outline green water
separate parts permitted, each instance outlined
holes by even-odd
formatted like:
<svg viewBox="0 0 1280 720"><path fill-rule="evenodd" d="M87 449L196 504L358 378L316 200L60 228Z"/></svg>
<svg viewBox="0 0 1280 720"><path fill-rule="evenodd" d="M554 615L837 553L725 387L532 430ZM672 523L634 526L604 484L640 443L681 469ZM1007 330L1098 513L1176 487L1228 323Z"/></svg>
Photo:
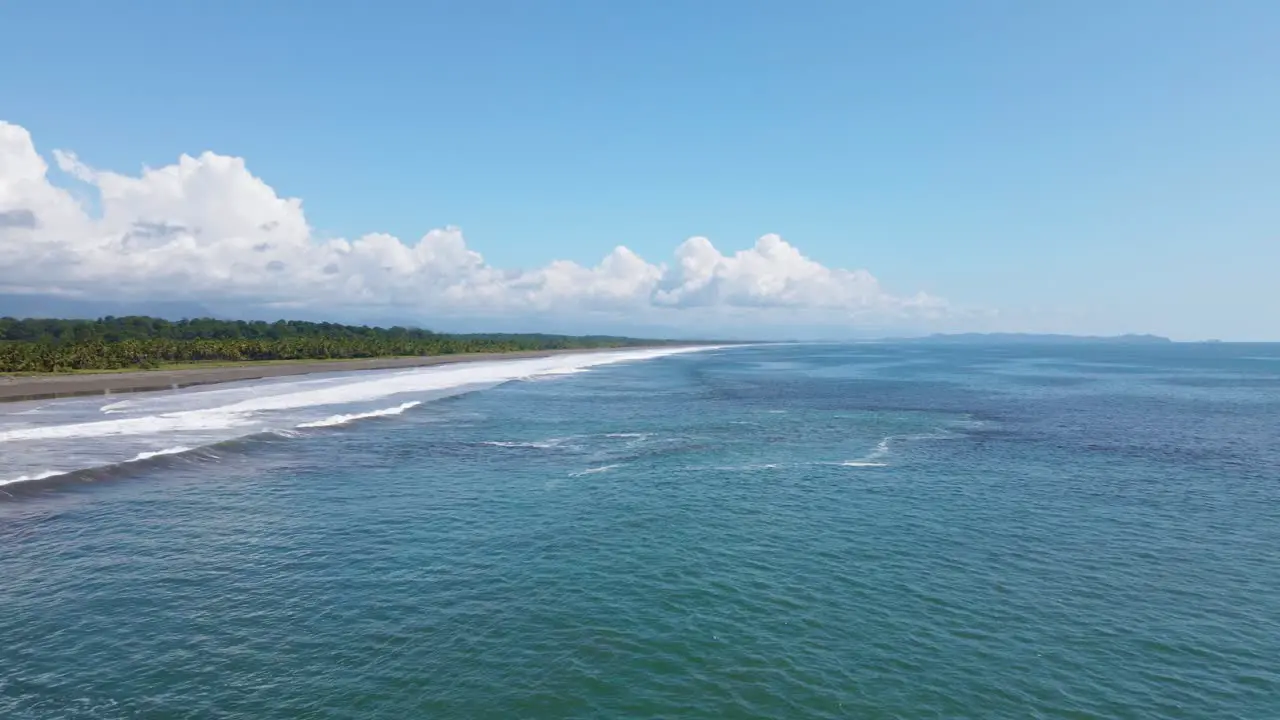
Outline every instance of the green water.
<svg viewBox="0 0 1280 720"><path fill-rule="evenodd" d="M1274 346L975 348L793 346L694 353L517 382L423 403L393 415L280 434L259 433L44 484L10 484L0 516L0 718L46 718L1280 718L1280 350ZM415 399L411 392L380 402L389 408Z"/></svg>

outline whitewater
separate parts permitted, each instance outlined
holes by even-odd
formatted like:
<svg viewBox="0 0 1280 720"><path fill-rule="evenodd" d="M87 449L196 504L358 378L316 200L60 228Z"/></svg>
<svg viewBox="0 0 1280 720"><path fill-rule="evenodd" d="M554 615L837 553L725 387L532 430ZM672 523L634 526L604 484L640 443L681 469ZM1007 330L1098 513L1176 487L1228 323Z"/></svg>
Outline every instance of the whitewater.
<svg viewBox="0 0 1280 720"><path fill-rule="evenodd" d="M597 366L654 359L670 355L713 349L708 347L674 347L561 355L539 358L469 362L390 371L362 371L272 379L156 393L139 393L126 399L94 397L0 405L0 485L45 480L81 470L150 460L267 432L283 437L304 430L316 431L369 419L395 416L429 402L514 381L549 379L587 371Z"/></svg>

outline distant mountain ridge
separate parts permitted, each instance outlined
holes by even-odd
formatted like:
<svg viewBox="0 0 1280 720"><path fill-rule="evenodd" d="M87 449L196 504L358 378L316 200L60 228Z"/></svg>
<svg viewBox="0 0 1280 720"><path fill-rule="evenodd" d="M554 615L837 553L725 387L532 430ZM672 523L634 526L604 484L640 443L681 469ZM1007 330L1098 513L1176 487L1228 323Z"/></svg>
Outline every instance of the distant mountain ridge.
<svg viewBox="0 0 1280 720"><path fill-rule="evenodd" d="M1130 344L1170 344L1172 340L1166 337L1149 334L1128 334L1113 336L1088 336L1060 334L1010 333L961 333L957 334L935 334L923 337L903 339L907 342L945 344L1063 344L1086 343Z"/></svg>

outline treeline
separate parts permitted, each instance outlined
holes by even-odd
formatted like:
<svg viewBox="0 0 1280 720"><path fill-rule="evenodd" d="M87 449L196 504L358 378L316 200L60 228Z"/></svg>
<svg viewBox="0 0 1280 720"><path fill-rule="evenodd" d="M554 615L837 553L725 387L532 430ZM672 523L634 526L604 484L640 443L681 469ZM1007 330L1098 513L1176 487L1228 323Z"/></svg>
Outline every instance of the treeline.
<svg viewBox="0 0 1280 720"><path fill-rule="evenodd" d="M297 321L254 322L199 319L172 321L147 317L106 317L96 320L28 319L0 318L0 372L55 372L85 370L145 369L179 363L338 359L615 347L648 345L654 342L600 335L579 337L537 334L448 335L404 327L383 328Z"/></svg>
<svg viewBox="0 0 1280 720"><path fill-rule="evenodd" d="M72 342L168 339L173 340L225 340L238 339L335 338L424 339L435 337L435 333L427 330L400 327L386 328L283 320L272 322L199 318L174 321L145 316L107 317L94 320L74 319L17 319L9 317L0 318L0 340L8 341L53 343Z"/></svg>

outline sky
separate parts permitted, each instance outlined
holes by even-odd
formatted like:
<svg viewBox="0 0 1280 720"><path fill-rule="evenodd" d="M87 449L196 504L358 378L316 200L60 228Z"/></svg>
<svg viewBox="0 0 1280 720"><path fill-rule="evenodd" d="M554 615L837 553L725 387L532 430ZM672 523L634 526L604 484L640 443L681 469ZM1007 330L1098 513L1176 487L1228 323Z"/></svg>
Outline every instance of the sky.
<svg viewBox="0 0 1280 720"><path fill-rule="evenodd" d="M1271 0L1124 0L1120 2L712 0L302 3L30 0L0 4L0 313L21 313L35 299L102 307L198 308L224 315L405 322L451 330L656 331L678 334L835 338L959 331L1148 332L1184 339L1280 340L1280 4Z"/></svg>

